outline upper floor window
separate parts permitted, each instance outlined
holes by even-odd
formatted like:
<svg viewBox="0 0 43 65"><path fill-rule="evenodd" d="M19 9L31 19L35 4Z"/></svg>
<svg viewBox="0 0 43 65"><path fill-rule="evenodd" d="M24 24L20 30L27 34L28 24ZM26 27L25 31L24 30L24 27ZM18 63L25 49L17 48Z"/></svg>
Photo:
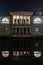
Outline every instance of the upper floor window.
<svg viewBox="0 0 43 65"><path fill-rule="evenodd" d="M5 18L2 18L2 24L9 24L10 23L8 18L7 17L3 17Z"/></svg>
<svg viewBox="0 0 43 65"><path fill-rule="evenodd" d="M6 58L7 57L9 56L9 51L2 51L2 56Z"/></svg>
<svg viewBox="0 0 43 65"><path fill-rule="evenodd" d="M30 16L23 16L15 15L17 16L13 16L13 24L30 24Z"/></svg>
<svg viewBox="0 0 43 65"><path fill-rule="evenodd" d="M38 17L34 19L34 24L41 24L42 23L40 18Z"/></svg>
<svg viewBox="0 0 43 65"><path fill-rule="evenodd" d="M27 16L27 24L30 24L30 16Z"/></svg>
<svg viewBox="0 0 43 65"><path fill-rule="evenodd" d="M16 16L13 16L13 24L17 23L16 22Z"/></svg>

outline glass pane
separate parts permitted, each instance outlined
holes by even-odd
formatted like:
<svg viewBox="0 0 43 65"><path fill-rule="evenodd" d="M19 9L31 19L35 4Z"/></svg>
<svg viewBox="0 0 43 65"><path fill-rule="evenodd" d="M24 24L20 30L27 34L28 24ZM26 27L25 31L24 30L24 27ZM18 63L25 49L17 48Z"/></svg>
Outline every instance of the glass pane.
<svg viewBox="0 0 43 65"><path fill-rule="evenodd" d="M4 57L8 57L9 55L9 51L2 51L2 56Z"/></svg>
<svg viewBox="0 0 43 65"><path fill-rule="evenodd" d="M30 24L30 16L27 16L27 24Z"/></svg>
<svg viewBox="0 0 43 65"><path fill-rule="evenodd" d="M19 19L19 16L17 16L17 19Z"/></svg>

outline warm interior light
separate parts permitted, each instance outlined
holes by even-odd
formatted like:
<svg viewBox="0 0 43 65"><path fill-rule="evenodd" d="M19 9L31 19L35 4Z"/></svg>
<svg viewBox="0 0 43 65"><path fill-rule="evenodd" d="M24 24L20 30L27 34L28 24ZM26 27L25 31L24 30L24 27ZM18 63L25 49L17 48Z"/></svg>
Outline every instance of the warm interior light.
<svg viewBox="0 0 43 65"><path fill-rule="evenodd" d="M15 14L13 17L13 24L16 22L14 21L16 18Z"/></svg>
<svg viewBox="0 0 43 65"><path fill-rule="evenodd" d="M19 19L19 16L17 16L17 19Z"/></svg>
<svg viewBox="0 0 43 65"><path fill-rule="evenodd" d="M24 16L24 19L26 19L26 16Z"/></svg>
<svg viewBox="0 0 43 65"><path fill-rule="evenodd" d="M19 51L17 51L17 56L19 56Z"/></svg>
<svg viewBox="0 0 43 65"><path fill-rule="evenodd" d="M9 55L9 51L2 51L2 56L4 57L8 57Z"/></svg>
<svg viewBox="0 0 43 65"><path fill-rule="evenodd" d="M6 17L2 19L2 24L9 24L10 23L8 18Z"/></svg>
<svg viewBox="0 0 43 65"><path fill-rule="evenodd" d="M17 55L16 51L13 51L13 56L16 56Z"/></svg>
<svg viewBox="0 0 43 65"><path fill-rule="evenodd" d="M38 58L41 56L41 51L34 51L34 55L37 59Z"/></svg>
<svg viewBox="0 0 43 65"><path fill-rule="evenodd" d="M30 16L27 16L27 24L30 24Z"/></svg>
<svg viewBox="0 0 43 65"><path fill-rule="evenodd" d="M26 53L26 51L24 51L24 56Z"/></svg>
<svg viewBox="0 0 43 65"><path fill-rule="evenodd" d="M13 19L16 19L16 16L14 14Z"/></svg>
<svg viewBox="0 0 43 65"><path fill-rule="evenodd" d="M38 17L34 19L34 24L41 24L42 23L40 18Z"/></svg>
<svg viewBox="0 0 43 65"><path fill-rule="evenodd" d="M20 19L23 19L23 16L20 16Z"/></svg>

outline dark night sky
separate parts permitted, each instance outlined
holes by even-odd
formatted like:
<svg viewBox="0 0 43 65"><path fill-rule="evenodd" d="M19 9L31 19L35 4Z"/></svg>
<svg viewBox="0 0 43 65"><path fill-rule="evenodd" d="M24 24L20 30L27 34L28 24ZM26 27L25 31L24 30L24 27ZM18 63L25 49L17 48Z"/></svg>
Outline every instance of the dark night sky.
<svg viewBox="0 0 43 65"><path fill-rule="evenodd" d="M12 11L29 11L40 10L40 9L43 10L43 0L0 0L0 14L7 14Z"/></svg>

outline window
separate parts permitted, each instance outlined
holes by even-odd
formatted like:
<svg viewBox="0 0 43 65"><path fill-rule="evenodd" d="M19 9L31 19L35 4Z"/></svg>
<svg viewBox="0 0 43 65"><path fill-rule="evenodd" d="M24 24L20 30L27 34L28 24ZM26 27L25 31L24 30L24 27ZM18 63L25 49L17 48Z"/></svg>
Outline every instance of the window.
<svg viewBox="0 0 43 65"><path fill-rule="evenodd" d="M23 24L25 24L26 20L24 18Z"/></svg>
<svg viewBox="0 0 43 65"><path fill-rule="evenodd" d="M20 19L23 19L23 16L20 16Z"/></svg>
<svg viewBox="0 0 43 65"><path fill-rule="evenodd" d="M41 24L42 23L40 18L38 17L37 16L34 20L34 24Z"/></svg>
<svg viewBox="0 0 43 65"><path fill-rule="evenodd" d="M41 56L41 51L34 51L34 55L37 59L38 58Z"/></svg>
<svg viewBox="0 0 43 65"><path fill-rule="evenodd" d="M22 24L22 19L19 19L19 24Z"/></svg>
<svg viewBox="0 0 43 65"><path fill-rule="evenodd" d="M22 24L24 24L24 19L22 19Z"/></svg>
<svg viewBox="0 0 43 65"><path fill-rule="evenodd" d="M24 16L24 24L26 24L26 16Z"/></svg>
<svg viewBox="0 0 43 65"><path fill-rule="evenodd" d="M8 18L7 17L3 17L5 18L2 18L2 24L9 24L10 23Z"/></svg>
<svg viewBox="0 0 43 65"><path fill-rule="evenodd" d="M19 24L19 16L17 15L15 16L13 16L13 24Z"/></svg>
<svg viewBox="0 0 43 65"><path fill-rule="evenodd" d="M17 16L13 16L13 24L30 24L30 16L23 16L15 15Z"/></svg>
<svg viewBox="0 0 43 65"><path fill-rule="evenodd" d="M14 57L19 56L19 51L13 51L13 56L16 56Z"/></svg>
<svg viewBox="0 0 43 65"><path fill-rule="evenodd" d="M20 55L18 50L17 52L17 56L19 56Z"/></svg>
<svg viewBox="0 0 43 65"><path fill-rule="evenodd" d="M27 16L27 19L26 24L30 24L30 16Z"/></svg>
<svg viewBox="0 0 43 65"><path fill-rule="evenodd" d="M19 16L17 16L17 19L19 19Z"/></svg>
<svg viewBox="0 0 43 65"><path fill-rule="evenodd" d="M14 19L14 23L16 24L16 19Z"/></svg>
<svg viewBox="0 0 43 65"><path fill-rule="evenodd" d="M29 20L28 18L26 24L30 24Z"/></svg>
<svg viewBox="0 0 43 65"><path fill-rule="evenodd" d="M18 24L17 21L17 16L13 16L13 24Z"/></svg>
<svg viewBox="0 0 43 65"><path fill-rule="evenodd" d="M23 16L20 16L20 24L23 24Z"/></svg>
<svg viewBox="0 0 43 65"><path fill-rule="evenodd" d="M17 55L16 51L13 51L13 56L16 56Z"/></svg>
<svg viewBox="0 0 43 65"><path fill-rule="evenodd" d="M2 51L2 56L4 57L8 57L9 55L9 51Z"/></svg>
<svg viewBox="0 0 43 65"><path fill-rule="evenodd" d="M16 16L13 16L13 24L17 23L16 22Z"/></svg>
<svg viewBox="0 0 43 65"><path fill-rule="evenodd" d="M24 55L26 55L26 51L24 51Z"/></svg>

